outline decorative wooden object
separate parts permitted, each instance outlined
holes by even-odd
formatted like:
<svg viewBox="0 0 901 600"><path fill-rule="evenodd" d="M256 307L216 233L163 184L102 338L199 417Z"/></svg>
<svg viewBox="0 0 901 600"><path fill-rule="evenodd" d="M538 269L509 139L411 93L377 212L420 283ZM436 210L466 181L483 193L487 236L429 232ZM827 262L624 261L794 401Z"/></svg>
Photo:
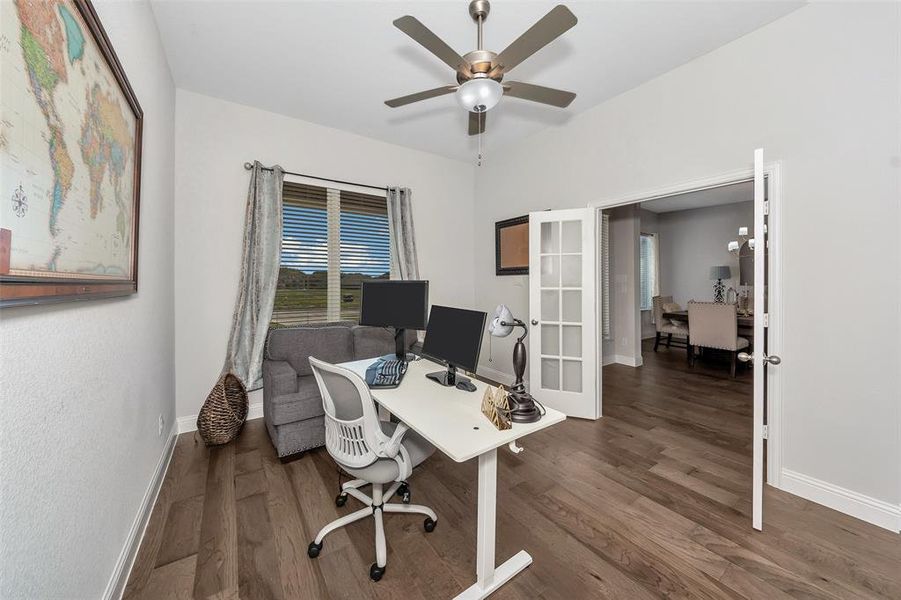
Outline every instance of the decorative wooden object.
<svg viewBox="0 0 901 600"><path fill-rule="evenodd" d="M505 388L501 385L496 388L491 386L487 386L482 400L481 411L492 423L499 430L506 430L511 428L512 424L509 417L510 413L510 409Z"/></svg>

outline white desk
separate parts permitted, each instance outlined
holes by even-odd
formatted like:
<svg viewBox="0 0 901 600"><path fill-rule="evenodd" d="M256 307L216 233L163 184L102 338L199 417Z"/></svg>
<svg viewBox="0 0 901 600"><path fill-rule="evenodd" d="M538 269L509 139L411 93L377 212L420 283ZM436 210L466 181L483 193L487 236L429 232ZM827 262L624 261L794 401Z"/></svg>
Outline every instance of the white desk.
<svg viewBox="0 0 901 600"><path fill-rule="evenodd" d="M538 422L529 424L514 423L511 429L499 432L481 412L481 403L486 384L473 380L477 388L476 392L467 392L451 387L444 387L425 377L426 373L444 370L442 366L424 359L411 363L401 385L393 389L378 389L372 391L373 398L382 406L456 462L463 462L478 456L478 493L476 582L456 598L461 599L485 598L532 562L532 557L523 549L501 565L495 566L496 495L497 481L497 449L529 434L563 421L566 417L558 411L548 408L546 413ZM366 369L374 360L368 359L341 364L364 377Z"/></svg>

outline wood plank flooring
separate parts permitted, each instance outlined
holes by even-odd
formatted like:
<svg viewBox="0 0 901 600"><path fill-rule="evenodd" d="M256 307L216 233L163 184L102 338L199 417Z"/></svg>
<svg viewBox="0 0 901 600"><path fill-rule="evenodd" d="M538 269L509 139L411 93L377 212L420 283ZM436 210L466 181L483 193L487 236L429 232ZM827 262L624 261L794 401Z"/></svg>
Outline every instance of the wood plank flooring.
<svg viewBox="0 0 901 600"><path fill-rule="evenodd" d="M763 533L750 528L751 378L746 370L731 380L726 365L703 361L689 371L683 350L647 352L641 369L615 365L604 367L604 418L596 422L571 420L525 439L521 456L499 451L498 529L497 554L499 562L526 548L536 562L493 596L498 599L531 598L901 598L901 536L776 490L766 489ZM374 560L373 521L363 520L328 536L319 559L308 559L306 546L323 524L360 506L351 498L343 509L333 505L338 482L335 466L323 448L286 465L278 461L261 420L249 421L237 442L209 450L188 434L181 435L126 589L127 599L184 598L264 599L331 598L450 598L473 582L475 575L475 520L477 475L475 461L457 465L438 452L410 478L414 501L432 506L441 518L434 533L424 534L419 516L385 515L389 568L379 584L368 580L368 567Z"/></svg>

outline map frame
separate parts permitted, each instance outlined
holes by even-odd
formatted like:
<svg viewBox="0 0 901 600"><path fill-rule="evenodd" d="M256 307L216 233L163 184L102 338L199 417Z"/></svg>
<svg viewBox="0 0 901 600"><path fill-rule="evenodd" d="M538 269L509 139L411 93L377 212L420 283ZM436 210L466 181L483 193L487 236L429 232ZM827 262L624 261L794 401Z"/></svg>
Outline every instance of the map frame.
<svg viewBox="0 0 901 600"><path fill-rule="evenodd" d="M134 153L132 230L130 240L131 272L128 278L109 278L34 276L17 275L0 272L0 308L29 305L109 298L135 294L138 290L138 264L143 117L143 110L94 7L90 0L69 0L77 9L91 35L87 43L94 43L114 78L125 104L129 107L135 120ZM0 243L5 246L0 249L0 254L10 252L3 241L10 236L0 236Z"/></svg>

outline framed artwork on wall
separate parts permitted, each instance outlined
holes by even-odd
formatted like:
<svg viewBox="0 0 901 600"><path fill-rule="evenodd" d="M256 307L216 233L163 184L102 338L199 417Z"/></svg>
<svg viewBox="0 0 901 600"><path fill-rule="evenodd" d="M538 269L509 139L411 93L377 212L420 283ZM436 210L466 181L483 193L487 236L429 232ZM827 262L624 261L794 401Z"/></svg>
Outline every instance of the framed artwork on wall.
<svg viewBox="0 0 901 600"><path fill-rule="evenodd" d="M137 291L139 212L143 112L90 0L50 0L38 2L0 2L0 36L10 44L0 54L5 83L0 107L4 116L0 149L0 285L0 307L102 298L132 294Z"/></svg>
<svg viewBox="0 0 901 600"><path fill-rule="evenodd" d="M525 275L529 273L529 218L527 214L523 216L496 222L495 227L496 265L496 275Z"/></svg>

